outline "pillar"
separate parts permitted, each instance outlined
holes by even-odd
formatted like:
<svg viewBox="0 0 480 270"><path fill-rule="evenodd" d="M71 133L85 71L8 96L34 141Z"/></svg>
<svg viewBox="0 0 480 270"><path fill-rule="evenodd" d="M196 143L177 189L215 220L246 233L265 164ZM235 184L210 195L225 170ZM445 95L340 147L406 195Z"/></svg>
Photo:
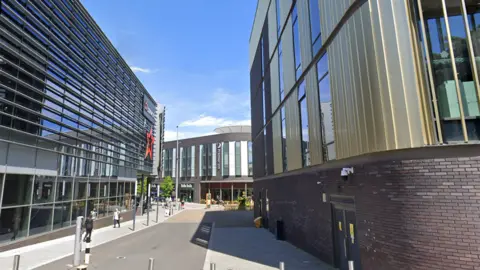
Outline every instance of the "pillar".
<svg viewBox="0 0 480 270"><path fill-rule="evenodd" d="M233 183L231 183L231 200L233 203Z"/></svg>

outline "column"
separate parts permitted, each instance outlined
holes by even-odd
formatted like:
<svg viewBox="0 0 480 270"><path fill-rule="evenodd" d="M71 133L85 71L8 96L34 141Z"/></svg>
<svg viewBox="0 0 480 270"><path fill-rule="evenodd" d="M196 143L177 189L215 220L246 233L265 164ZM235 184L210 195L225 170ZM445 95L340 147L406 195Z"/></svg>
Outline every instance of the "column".
<svg viewBox="0 0 480 270"><path fill-rule="evenodd" d="M233 183L231 183L231 200L233 203Z"/></svg>

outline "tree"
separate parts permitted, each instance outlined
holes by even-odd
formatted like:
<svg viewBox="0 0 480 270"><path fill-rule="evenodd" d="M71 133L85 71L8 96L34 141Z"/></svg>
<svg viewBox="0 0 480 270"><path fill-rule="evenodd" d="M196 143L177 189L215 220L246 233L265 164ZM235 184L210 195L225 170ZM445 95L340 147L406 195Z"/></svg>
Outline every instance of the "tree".
<svg viewBox="0 0 480 270"><path fill-rule="evenodd" d="M148 179L146 176L143 181L143 194L146 194L148 191ZM138 180L137 187L137 196L141 196L140 195L142 191L142 185L140 180Z"/></svg>
<svg viewBox="0 0 480 270"><path fill-rule="evenodd" d="M170 197L174 189L174 184L172 179L170 176L166 176L164 179L164 180L160 185L161 190L165 197Z"/></svg>

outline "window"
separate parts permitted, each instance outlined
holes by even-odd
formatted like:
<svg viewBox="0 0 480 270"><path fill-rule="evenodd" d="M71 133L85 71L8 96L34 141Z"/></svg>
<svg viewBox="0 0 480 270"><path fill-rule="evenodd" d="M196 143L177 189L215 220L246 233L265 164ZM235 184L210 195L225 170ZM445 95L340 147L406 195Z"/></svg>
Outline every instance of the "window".
<svg viewBox="0 0 480 270"><path fill-rule="evenodd" d="M223 142L223 176L228 176L229 174L229 143L227 142Z"/></svg>
<svg viewBox="0 0 480 270"><path fill-rule="evenodd" d="M301 66L301 62L300 41L300 36L299 31L298 20L297 7L295 6L292 12L292 16L293 26L292 24L293 30L293 40L295 64L296 79L298 79L301 74L302 70Z"/></svg>
<svg viewBox="0 0 480 270"><path fill-rule="evenodd" d="M180 164L179 165L179 169L180 177L184 177L185 176L184 172L186 171L184 170L186 166L185 165L185 152L187 151L184 151L183 147L180 147L179 152L180 150L179 160Z"/></svg>
<svg viewBox="0 0 480 270"><path fill-rule="evenodd" d="M302 166L305 167L310 165L309 148L309 144L308 121L308 116L306 100L305 87L305 83L304 81L299 85L298 96L298 100L300 111L301 142L302 158Z"/></svg>
<svg viewBox="0 0 480 270"><path fill-rule="evenodd" d="M277 27L277 37L280 38L281 31L282 27L281 23L281 13L280 0L276 0L276 9Z"/></svg>
<svg viewBox="0 0 480 270"><path fill-rule="evenodd" d="M237 176L241 176L241 143L239 142L235 142L235 175Z"/></svg>
<svg viewBox="0 0 480 270"><path fill-rule="evenodd" d="M283 70L282 51L282 45L281 40L278 45L278 49L279 73L279 79L280 103L284 98L284 89L283 74Z"/></svg>
<svg viewBox="0 0 480 270"><path fill-rule="evenodd" d="M320 16L319 11L318 0L309 0L310 23L311 32L312 48L313 56L315 56L318 52L321 47L321 40L320 35L321 37Z"/></svg>
<svg viewBox="0 0 480 270"><path fill-rule="evenodd" d="M191 159L190 163L191 165L191 169L190 176L195 177L195 146L193 146L195 145L191 146Z"/></svg>
<svg viewBox="0 0 480 270"><path fill-rule="evenodd" d="M252 142L250 141L248 141L248 176L252 176L253 174L253 165L252 148Z"/></svg>
<svg viewBox="0 0 480 270"><path fill-rule="evenodd" d="M283 106L280 111L281 115L281 125L282 143L282 148L283 166L283 171L286 171L287 169L287 161L286 150L287 152L286 145L286 138L285 113L285 109Z"/></svg>
<svg viewBox="0 0 480 270"><path fill-rule="evenodd" d="M317 63L317 68L319 92L320 103L321 123L321 127L323 142L323 152L324 160L331 160L336 159L335 145L334 140L333 106L332 106L330 86L328 68L328 57L325 53Z"/></svg>
<svg viewBox="0 0 480 270"><path fill-rule="evenodd" d="M204 176L205 176L204 165L204 160L205 156L204 149L204 145L200 145L199 152L199 173L201 177Z"/></svg>
<svg viewBox="0 0 480 270"><path fill-rule="evenodd" d="M263 125L267 124L266 123L267 116L266 101L265 85L265 81L263 81L261 87L262 96L263 108Z"/></svg>

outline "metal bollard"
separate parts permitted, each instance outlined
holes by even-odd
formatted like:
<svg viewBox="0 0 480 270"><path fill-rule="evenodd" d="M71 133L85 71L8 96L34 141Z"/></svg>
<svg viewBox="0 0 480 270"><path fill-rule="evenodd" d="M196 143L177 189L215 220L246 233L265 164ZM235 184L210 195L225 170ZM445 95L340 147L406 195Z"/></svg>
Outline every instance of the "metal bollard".
<svg viewBox="0 0 480 270"><path fill-rule="evenodd" d="M81 246L82 224L83 216L78 216L76 220L76 229L74 241L74 252L73 265L76 266L80 265L81 250Z"/></svg>
<svg viewBox="0 0 480 270"><path fill-rule="evenodd" d="M154 259L153 258L149 258L149 263L148 270L154 270Z"/></svg>
<svg viewBox="0 0 480 270"><path fill-rule="evenodd" d="M216 266L215 263L210 263L210 270L216 270Z"/></svg>
<svg viewBox="0 0 480 270"><path fill-rule="evenodd" d="M19 270L20 262L20 255L15 255L14 257L13 266L13 270Z"/></svg>
<svg viewBox="0 0 480 270"><path fill-rule="evenodd" d="M285 270L284 262L280 262L279 267L280 270Z"/></svg>

